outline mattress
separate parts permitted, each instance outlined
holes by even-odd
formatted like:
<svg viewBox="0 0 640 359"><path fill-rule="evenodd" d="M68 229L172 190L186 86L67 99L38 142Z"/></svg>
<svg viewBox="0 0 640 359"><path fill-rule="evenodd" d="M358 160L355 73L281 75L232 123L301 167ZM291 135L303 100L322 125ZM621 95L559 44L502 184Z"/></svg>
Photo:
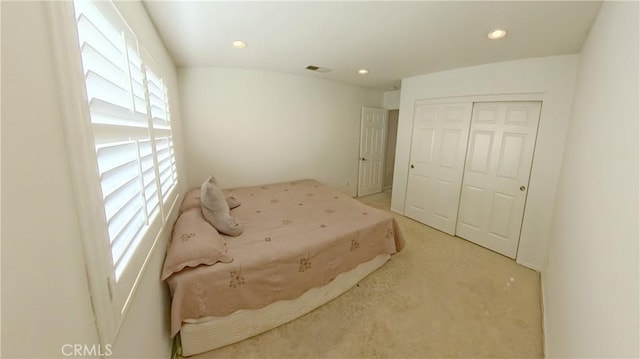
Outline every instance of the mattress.
<svg viewBox="0 0 640 359"><path fill-rule="evenodd" d="M259 309L278 301L294 299L311 289L324 286L332 281L340 274L349 271L381 254L392 254L403 249L404 239L394 219L389 213L367 206L352 198L312 180L303 180L255 187L233 189L227 194L235 196L242 204L230 213L244 226L244 233L238 237L224 237L228 251L233 258L232 262L185 269L166 280L172 293L171 324L172 337L179 331L184 321L210 317L223 317L241 310Z"/></svg>

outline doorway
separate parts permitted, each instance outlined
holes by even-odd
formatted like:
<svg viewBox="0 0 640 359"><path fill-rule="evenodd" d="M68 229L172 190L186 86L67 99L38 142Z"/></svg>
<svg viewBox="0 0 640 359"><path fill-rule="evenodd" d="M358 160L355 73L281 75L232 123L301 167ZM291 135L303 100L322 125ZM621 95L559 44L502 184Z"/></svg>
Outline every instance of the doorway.
<svg viewBox="0 0 640 359"><path fill-rule="evenodd" d="M388 114L387 139L384 168L383 191L390 191L393 184L393 177L395 165L395 160L397 137L399 114L399 110L390 110Z"/></svg>
<svg viewBox="0 0 640 359"><path fill-rule="evenodd" d="M362 107L359 161L358 192L359 197L381 192L383 187L385 154L385 150L387 139L387 121L388 113L386 109L376 108Z"/></svg>

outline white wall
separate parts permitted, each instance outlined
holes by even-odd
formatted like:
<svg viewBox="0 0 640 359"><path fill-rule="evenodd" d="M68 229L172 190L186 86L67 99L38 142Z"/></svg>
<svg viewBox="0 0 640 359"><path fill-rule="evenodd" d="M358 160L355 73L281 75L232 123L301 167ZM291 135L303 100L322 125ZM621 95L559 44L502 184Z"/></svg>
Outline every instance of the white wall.
<svg viewBox="0 0 640 359"><path fill-rule="evenodd" d="M43 3L15 2L2 2L2 62L1 66L2 122L2 258L2 358L31 357L36 358L61 356L61 345L68 343L98 343L85 271L82 245L70 180L64 135L56 92L54 71L47 25L47 15Z"/></svg>
<svg viewBox="0 0 640 359"><path fill-rule="evenodd" d="M579 55L568 55L542 58L535 58L483 65L431 74L404 79L402 83L400 112L391 210L403 214L404 209L410 153L414 106L415 101L419 99L432 99L463 96L476 96L537 93L542 95L543 104L521 235L517 258L517 262L537 270L542 269L546 259L547 245L555 200L556 188L561 166L561 159L570 111L578 59Z"/></svg>
<svg viewBox="0 0 640 359"><path fill-rule="evenodd" d="M382 92L312 78L269 72L220 68L181 68L178 72L185 133L189 186L198 186L210 173L215 174L222 187L248 186L304 178L313 178L353 196L356 196L357 182L361 110L363 106L382 107Z"/></svg>
<svg viewBox="0 0 640 359"><path fill-rule="evenodd" d="M575 95L575 100L568 133L547 264L542 274L545 320L546 352L549 357L633 357L640 358L639 339L639 237L639 118L639 7L637 2L604 2L583 49Z"/></svg>
<svg viewBox="0 0 640 359"><path fill-rule="evenodd" d="M47 6L42 2L2 2L2 223L2 357L62 357L61 348L63 344L97 344L98 340L86 276L81 237L70 179L61 112L57 97L58 88L50 45ZM113 346L113 357L131 357L168 358L171 353L168 315L169 305L167 288L159 280L166 242L164 238L153 254ZM167 79L179 170L184 174L178 95L175 68L140 2L123 2L117 4L125 18L160 66ZM187 178L180 177L183 188Z"/></svg>
<svg viewBox="0 0 640 359"><path fill-rule="evenodd" d="M396 110L400 108L400 98L401 92L400 90L396 90L394 91L390 91L384 92L383 105L385 109L394 110Z"/></svg>

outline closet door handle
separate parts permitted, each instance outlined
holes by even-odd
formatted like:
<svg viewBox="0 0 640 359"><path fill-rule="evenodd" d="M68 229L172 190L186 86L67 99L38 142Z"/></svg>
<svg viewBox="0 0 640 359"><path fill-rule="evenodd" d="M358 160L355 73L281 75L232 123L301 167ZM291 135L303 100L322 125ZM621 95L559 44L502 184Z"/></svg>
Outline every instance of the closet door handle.
<svg viewBox="0 0 640 359"><path fill-rule="evenodd" d="M410 166L411 169L414 169L415 167L412 163Z"/></svg>
<svg viewBox="0 0 640 359"><path fill-rule="evenodd" d="M523 184L519 189L524 192L526 188Z"/></svg>

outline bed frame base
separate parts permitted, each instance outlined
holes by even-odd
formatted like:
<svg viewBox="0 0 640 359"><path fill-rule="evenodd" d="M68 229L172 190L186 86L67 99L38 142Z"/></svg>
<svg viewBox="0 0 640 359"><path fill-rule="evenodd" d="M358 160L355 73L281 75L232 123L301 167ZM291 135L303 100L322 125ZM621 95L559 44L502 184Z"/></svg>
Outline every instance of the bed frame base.
<svg viewBox="0 0 640 359"><path fill-rule="evenodd" d="M225 317L208 317L195 320L184 320L180 333L182 348L181 356L190 356L222 347L251 337L262 333L291 321L304 315L344 293L368 275L386 263L390 259L390 254L381 254L369 261L361 264L352 270L341 274L325 286L311 289L295 299L278 301L259 309L251 310L239 310Z"/></svg>

